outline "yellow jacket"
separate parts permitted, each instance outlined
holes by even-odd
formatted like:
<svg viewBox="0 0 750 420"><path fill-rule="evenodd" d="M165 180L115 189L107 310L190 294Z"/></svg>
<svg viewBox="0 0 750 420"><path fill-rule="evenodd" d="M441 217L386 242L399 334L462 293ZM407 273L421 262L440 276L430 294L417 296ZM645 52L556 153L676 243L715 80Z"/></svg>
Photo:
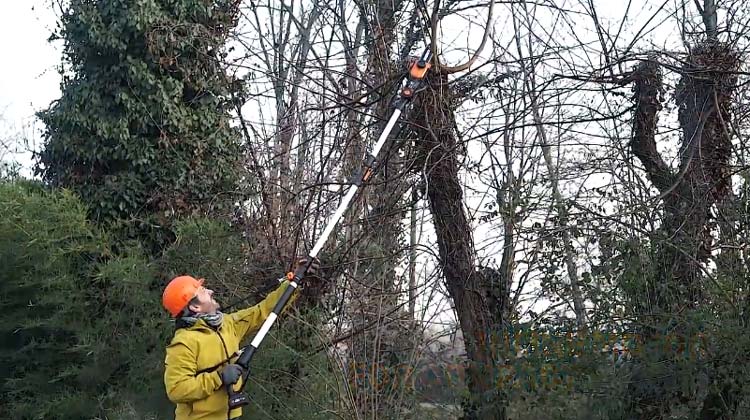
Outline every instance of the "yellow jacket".
<svg viewBox="0 0 750 420"><path fill-rule="evenodd" d="M176 403L175 420L228 420L228 398L226 388L222 386L219 374L221 367L211 371L198 373L217 365L238 351L240 343L248 333L258 329L268 316L288 285L286 281L258 304L252 307L229 314L225 314L221 327L217 330L212 329L202 319L191 327L178 329L166 350L164 378L167 396L172 402ZM237 408L230 413L233 419L241 416L241 408ZM289 302L294 302L299 294L296 290ZM239 389L242 380L235 385L235 390Z"/></svg>

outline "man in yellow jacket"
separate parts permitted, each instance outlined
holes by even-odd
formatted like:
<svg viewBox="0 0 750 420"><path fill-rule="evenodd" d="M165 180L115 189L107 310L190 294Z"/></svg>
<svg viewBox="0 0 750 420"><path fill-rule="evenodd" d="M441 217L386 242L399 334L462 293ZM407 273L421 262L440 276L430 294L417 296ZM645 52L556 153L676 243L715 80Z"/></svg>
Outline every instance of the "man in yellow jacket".
<svg viewBox="0 0 750 420"><path fill-rule="evenodd" d="M229 411L227 387L232 385L236 391L240 389L242 372L241 366L232 363L241 342L248 333L258 329L271 312L289 283L285 281L257 305L229 314L223 314L218 303L213 299L213 291L203 286L204 280L186 276L181 276L173 279L165 288L162 299L164 306L175 319L176 329L173 339L166 349L164 381L168 398L176 404L175 420L220 420L235 419L241 417L241 407ZM306 274L313 274L318 267L318 262L314 260ZM299 292L295 291L288 304L295 302Z"/></svg>

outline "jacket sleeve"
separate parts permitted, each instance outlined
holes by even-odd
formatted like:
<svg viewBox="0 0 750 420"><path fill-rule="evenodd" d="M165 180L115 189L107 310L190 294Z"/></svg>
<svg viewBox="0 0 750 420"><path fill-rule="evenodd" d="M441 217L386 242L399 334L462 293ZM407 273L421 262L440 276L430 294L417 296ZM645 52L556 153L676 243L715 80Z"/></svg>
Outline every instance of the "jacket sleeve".
<svg viewBox="0 0 750 420"><path fill-rule="evenodd" d="M258 304L249 308L235 312L230 315L232 321L235 325L235 331L237 336L240 341L250 332L259 328L271 312L286 288L289 287L289 282L285 280L281 285ZM296 289L292 295L286 307L287 308L297 300L299 293L299 289Z"/></svg>
<svg viewBox="0 0 750 420"><path fill-rule="evenodd" d="M167 347L165 362L165 380L166 392L169 400L175 403L186 403L203 399L212 394L221 387L221 379L217 371L196 374L197 370L197 364L195 354L184 342L174 342Z"/></svg>

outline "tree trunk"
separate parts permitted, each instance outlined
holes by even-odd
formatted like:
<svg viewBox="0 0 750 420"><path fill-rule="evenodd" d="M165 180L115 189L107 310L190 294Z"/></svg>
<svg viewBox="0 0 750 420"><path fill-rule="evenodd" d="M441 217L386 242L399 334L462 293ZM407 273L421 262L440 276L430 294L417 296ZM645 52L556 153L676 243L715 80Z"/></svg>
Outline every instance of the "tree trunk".
<svg viewBox="0 0 750 420"><path fill-rule="evenodd" d="M455 120L448 96L447 75L442 73L433 73L427 78L431 85L417 97L412 118L417 129L418 147L424 159L427 196L436 232L441 266L449 294L453 301L459 323L464 335L468 360L467 381L472 398L465 411L467 419L505 419L505 405L497 400L497 390L493 379L496 372L496 365L493 350L493 340L501 330L492 316L503 312L498 308L491 308L488 302L488 295L491 291L484 276L475 270L475 253L470 225L464 210L462 188L458 178L459 165L457 154L458 145L454 129Z"/></svg>
<svg viewBox="0 0 750 420"><path fill-rule="evenodd" d="M651 182L658 190L665 209L662 224L655 236L656 264L655 276L648 279L648 297L636 297L645 303L637 309L646 326L643 333L646 340L654 342L662 331L670 331L670 340L687 340L692 328L701 327L686 323L690 313L702 307L706 302L703 267L708 262L713 246L712 230L715 224L712 208L721 202L731 190L729 173L730 139L726 123L736 82L735 70L738 65L738 57L728 46L705 44L694 49L686 60L675 97L679 107L679 121L683 136L680 151L680 167L678 173L673 173L657 151L655 137L661 82L660 66L653 60L643 62L634 72L636 109L631 149L642 163ZM644 355L639 385L631 387L631 407L640 409L642 419L665 418L674 400L685 401L695 397L679 389L675 371L678 363L673 354L660 354L662 360ZM706 404L717 399L722 396L712 394Z"/></svg>

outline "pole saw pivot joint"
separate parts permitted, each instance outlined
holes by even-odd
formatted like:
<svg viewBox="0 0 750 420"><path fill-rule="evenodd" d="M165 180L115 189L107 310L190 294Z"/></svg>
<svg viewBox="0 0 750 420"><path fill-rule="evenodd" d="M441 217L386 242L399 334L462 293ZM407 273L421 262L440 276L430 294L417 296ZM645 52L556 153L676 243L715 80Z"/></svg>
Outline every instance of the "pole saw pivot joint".
<svg viewBox="0 0 750 420"><path fill-rule="evenodd" d="M408 102L412 99L414 95L422 89L424 84L424 79L427 73L432 66L430 62L431 54L428 47L419 58L411 58L409 65L408 73L403 86L400 90L398 95L394 99L394 107L403 111Z"/></svg>

